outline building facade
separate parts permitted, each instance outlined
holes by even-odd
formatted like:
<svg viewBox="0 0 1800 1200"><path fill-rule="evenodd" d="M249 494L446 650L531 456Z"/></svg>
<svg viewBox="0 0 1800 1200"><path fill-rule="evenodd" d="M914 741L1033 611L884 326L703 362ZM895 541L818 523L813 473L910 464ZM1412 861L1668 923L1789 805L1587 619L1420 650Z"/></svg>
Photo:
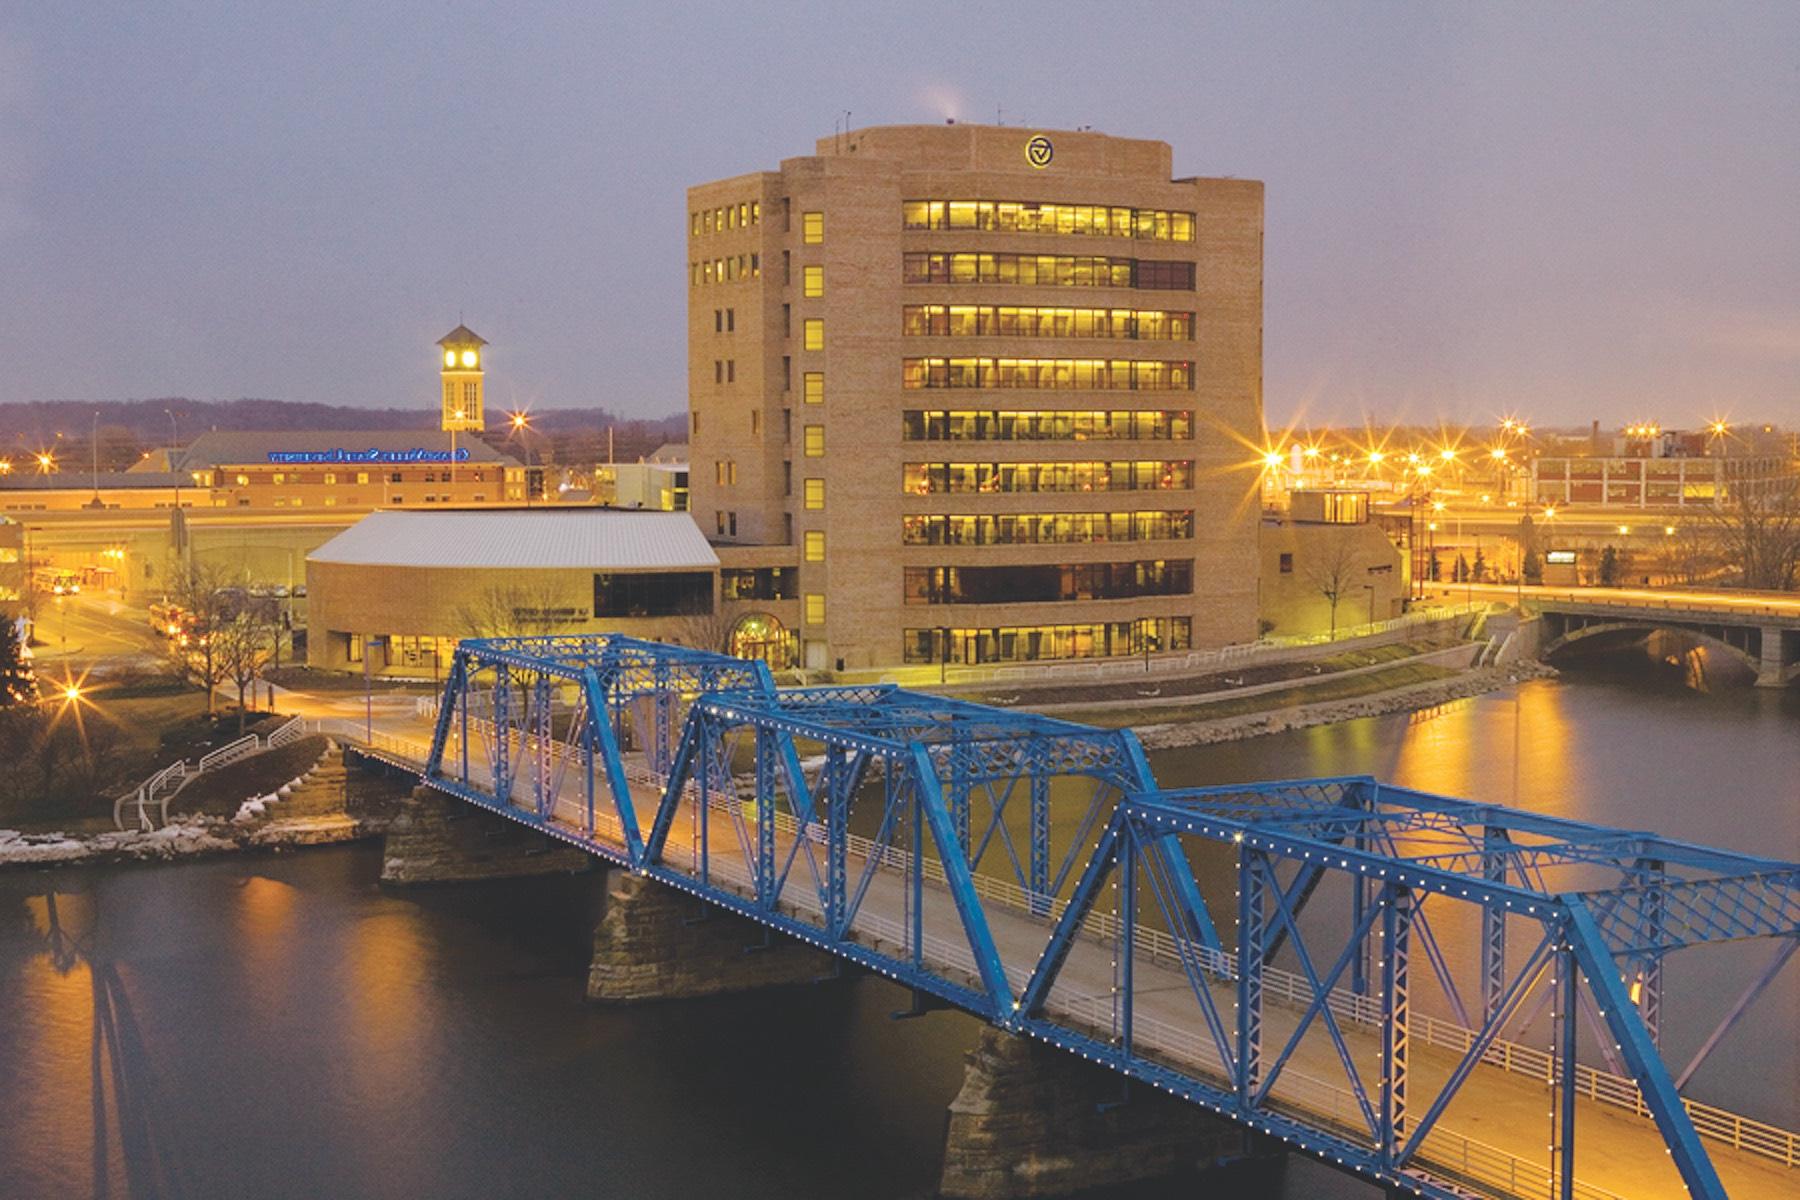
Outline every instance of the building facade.
<svg viewBox="0 0 1800 1200"><path fill-rule="evenodd" d="M1694 456L1637 454L1606 456L1545 456L1532 460L1532 500L1539 505L1597 506L1633 509L1709 508L1742 492L1756 495L1794 476L1794 462L1770 455Z"/></svg>
<svg viewBox="0 0 1800 1200"><path fill-rule="evenodd" d="M719 598L720 559L687 514L570 507L376 512L306 555L308 664L318 669L362 671L388 676L437 677L447 668L459 638L608 631L723 650L733 613Z"/></svg>
<svg viewBox="0 0 1800 1200"><path fill-rule="evenodd" d="M870 128L819 141L814 153L765 171L700 185L688 191L691 512L718 544L776 549L795 564L782 587L799 609L798 641L805 666L858 669L898 663L1026 661L1136 654L1252 640L1257 627L1257 470L1251 447L1261 445L1262 185L1249 180L1173 179L1168 144L1094 134L948 124Z"/></svg>

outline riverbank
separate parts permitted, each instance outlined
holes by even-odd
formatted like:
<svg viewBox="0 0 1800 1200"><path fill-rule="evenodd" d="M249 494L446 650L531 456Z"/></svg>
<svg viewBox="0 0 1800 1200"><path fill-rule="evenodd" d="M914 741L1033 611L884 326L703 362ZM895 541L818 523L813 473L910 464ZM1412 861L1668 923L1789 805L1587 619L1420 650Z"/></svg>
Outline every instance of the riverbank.
<svg viewBox="0 0 1800 1200"><path fill-rule="evenodd" d="M1534 660L1501 667L1477 668L1423 679L1393 678L1379 673L1359 677L1353 682L1369 691L1355 696L1326 698L1310 702L1290 694L1269 698L1281 706L1215 717L1130 725L1147 750L1215 744L1400 712L1418 711L1480 695L1530 679L1555 677L1557 670ZM1404 672L1431 668L1400 668Z"/></svg>
<svg viewBox="0 0 1800 1200"><path fill-rule="evenodd" d="M0 868L159 862L253 850L277 851L291 848L351 842L383 834L405 786L349 770L340 747L327 743L311 766L285 783L231 805L224 813L216 811L216 797L209 797L202 810L179 815L156 830L108 830L96 833L34 832L0 829Z"/></svg>

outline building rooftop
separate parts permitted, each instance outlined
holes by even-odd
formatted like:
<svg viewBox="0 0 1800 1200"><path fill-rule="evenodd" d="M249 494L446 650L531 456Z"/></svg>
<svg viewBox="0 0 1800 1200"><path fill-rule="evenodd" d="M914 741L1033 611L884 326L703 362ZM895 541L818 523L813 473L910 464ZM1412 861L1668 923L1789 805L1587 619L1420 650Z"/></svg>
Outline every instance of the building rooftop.
<svg viewBox="0 0 1800 1200"><path fill-rule="evenodd" d="M187 471L250 464L302 465L315 464L354 465L361 464L390 465L427 462L449 462L450 442L448 435L436 429L411 430L291 431L212 431L201 435L175 457L180 468ZM499 451L472 435L456 438L457 462L519 466L517 459Z"/></svg>
<svg viewBox="0 0 1800 1200"><path fill-rule="evenodd" d="M17 470L0 476L0 489L11 491L54 491L61 492L88 489L154 488L193 487L193 481L186 476L168 472L131 470L127 471L102 471L97 476L91 472L72 468L46 474L32 471Z"/></svg>
<svg viewBox="0 0 1800 1200"><path fill-rule="evenodd" d="M590 508L520 509L486 510L376 511L310 553L307 561L324 563L449 568L566 568L604 570L714 570L720 562L689 514Z"/></svg>
<svg viewBox="0 0 1800 1200"><path fill-rule="evenodd" d="M457 327L438 341L438 345L443 347L484 346L489 343L460 322Z"/></svg>

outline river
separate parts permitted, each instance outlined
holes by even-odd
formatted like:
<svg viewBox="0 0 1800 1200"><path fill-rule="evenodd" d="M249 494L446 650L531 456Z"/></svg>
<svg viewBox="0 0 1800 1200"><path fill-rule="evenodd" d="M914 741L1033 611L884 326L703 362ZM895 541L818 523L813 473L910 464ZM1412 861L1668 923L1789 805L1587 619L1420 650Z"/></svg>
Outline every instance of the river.
<svg viewBox="0 0 1800 1200"><path fill-rule="evenodd" d="M612 1011L586 1005L581 990L598 889L591 877L383 893L377 849L359 846L172 866L0 874L0 1197L70 1196L625 1197L901 1198L928 1195L937 1171L944 1121L976 1023L955 1013L894 1022L906 995L877 980ZM1432 710L1152 756L1166 786L1361 772L1424 789L1634 827L1770 855L1800 859L1800 696L1725 687L1703 694L1673 671L1572 674ZM1697 1082L1708 1097L1791 1123L1795 1120L1800 990L1792 967L1751 1024L1735 1032ZM1685 1028L1729 1004L1745 966L1737 961L1721 974L1670 965L1671 1027ZM1258 1195L1285 1199L1376 1195L1308 1163L1296 1163Z"/></svg>

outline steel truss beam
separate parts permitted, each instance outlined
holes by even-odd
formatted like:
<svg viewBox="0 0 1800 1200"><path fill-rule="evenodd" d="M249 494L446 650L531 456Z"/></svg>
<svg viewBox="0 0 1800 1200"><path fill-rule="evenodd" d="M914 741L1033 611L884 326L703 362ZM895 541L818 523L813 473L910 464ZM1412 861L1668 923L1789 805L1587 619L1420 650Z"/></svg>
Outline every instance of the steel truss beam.
<svg viewBox="0 0 1800 1200"><path fill-rule="evenodd" d="M1662 957L1678 948L1743 937L1783 937L1783 947L1683 1073L1682 1083L1800 945L1800 866L1620 830L1418 793L1358 777L1159 792L1134 737L884 686L776 691L763 665L606 635L465 642L450 667L424 774L427 783L1014 1029L1062 1046L1379 1180L1441 1200L1466 1193L1433 1173L1425 1140L1544 978L1555 973L1556 1189L1567 1196L1577 1134L1575 1033L1585 977L1592 1004L1692 1196L1722 1198L1717 1176L1657 1047ZM1453 966L1420 911L1429 898L1478 906L1480 1007L1466 1017L1467 1047L1435 1095L1415 1094L1415 945L1455 1004ZM1219 1066L1177 1067L1166 1047L1148 1050L1138 1008L1146 908L1177 961ZM1367 1134L1308 1119L1277 1086L1308 1027L1328 1035ZM1060 1022L1048 1001L1074 946L1085 938L1111 945L1116 956L1111 1037ZM1050 780L1067 775L1094 781L1094 803L1060 866L1050 839ZM1008 960L994 934L1001 902L1046 930L1042 951ZM662 794L643 832L620 745L628 728ZM1322 888L1349 886L1344 943L1313 928L1343 915L1301 914ZM975 872L988 846L1001 846L1025 898L1006 899ZM1380 1037L1379 1079L1364 1084L1346 1038L1351 1019ZM1266 1044L1268 1004L1291 994L1304 1014L1278 1048ZM1235 863L1223 895L1217 870L1197 871L1194 847L1210 841ZM925 922L928 905L954 908L955 946ZM1012 798L1027 806L1022 856L1004 818ZM1099 912L1098 899L1112 883L1124 887L1116 911ZM879 822L862 821L851 831L856 805L879 805ZM1273 992L1278 952L1298 965ZM787 886L802 861L817 892ZM871 895L892 907L858 926ZM1508 945L1509 922L1540 934ZM580 773L575 805L563 793L570 770ZM1229 950L1215 921L1236 917ZM798 747L820 756L809 780ZM521 766L532 778L529 798L516 787ZM747 771L748 800L732 772Z"/></svg>

